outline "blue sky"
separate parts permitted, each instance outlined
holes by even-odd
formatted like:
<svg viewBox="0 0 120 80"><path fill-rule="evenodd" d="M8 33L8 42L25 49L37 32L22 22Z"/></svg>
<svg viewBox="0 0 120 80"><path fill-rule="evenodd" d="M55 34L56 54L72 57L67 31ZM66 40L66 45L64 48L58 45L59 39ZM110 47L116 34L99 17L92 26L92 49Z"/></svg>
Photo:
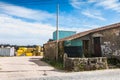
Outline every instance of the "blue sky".
<svg viewBox="0 0 120 80"><path fill-rule="evenodd" d="M59 16L59 29L62 30L70 30L80 32L88 30L95 28L101 27L107 25L120 22L120 4L119 0L22 0L0 0L0 44L3 43L15 44L20 45L29 45L36 44L41 45L47 42L48 39L52 38L52 32L56 30L56 3L59 3L60 7Z"/></svg>

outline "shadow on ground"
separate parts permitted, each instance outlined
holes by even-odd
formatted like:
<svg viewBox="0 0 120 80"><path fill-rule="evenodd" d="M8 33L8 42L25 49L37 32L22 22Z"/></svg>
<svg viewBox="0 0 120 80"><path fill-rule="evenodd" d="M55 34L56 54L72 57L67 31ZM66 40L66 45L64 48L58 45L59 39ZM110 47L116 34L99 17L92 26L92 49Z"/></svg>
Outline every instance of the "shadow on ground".
<svg viewBox="0 0 120 80"><path fill-rule="evenodd" d="M48 66L53 67L47 63L43 61L42 62L42 58L30 58L30 60L29 61L34 63L38 65L39 66ZM54 69L48 70L37 70L40 71L53 71L60 72L64 72L64 70L60 70L55 68Z"/></svg>
<svg viewBox="0 0 120 80"><path fill-rule="evenodd" d="M30 58L30 60L28 61L33 62L39 66L50 66L50 65L42 61L41 62L41 58Z"/></svg>

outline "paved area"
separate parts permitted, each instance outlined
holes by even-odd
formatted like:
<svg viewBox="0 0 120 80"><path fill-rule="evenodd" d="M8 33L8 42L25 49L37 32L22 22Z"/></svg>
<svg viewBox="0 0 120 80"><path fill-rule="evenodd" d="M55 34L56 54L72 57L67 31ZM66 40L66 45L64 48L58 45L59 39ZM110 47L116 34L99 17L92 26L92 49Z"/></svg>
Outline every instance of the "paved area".
<svg viewBox="0 0 120 80"><path fill-rule="evenodd" d="M120 80L120 70L118 69L116 70L105 70L97 71L93 71L89 72L91 71L85 72L81 72L71 73L67 73L63 75L65 76L61 75L63 76L53 76L49 77L35 78L30 79L33 80Z"/></svg>
<svg viewBox="0 0 120 80"><path fill-rule="evenodd" d="M35 56L31 57L0 57L0 80L11 80L19 78L35 77L45 76L43 75L47 73L46 72L50 74L51 75L58 74L59 72L55 69L46 63L40 60L42 57L38 56Z"/></svg>
<svg viewBox="0 0 120 80"><path fill-rule="evenodd" d="M49 65L39 60L43 57L36 56L38 57L33 56L35 57L0 57L0 80L120 80L120 69L104 70L93 71L77 72L62 72L55 69Z"/></svg>

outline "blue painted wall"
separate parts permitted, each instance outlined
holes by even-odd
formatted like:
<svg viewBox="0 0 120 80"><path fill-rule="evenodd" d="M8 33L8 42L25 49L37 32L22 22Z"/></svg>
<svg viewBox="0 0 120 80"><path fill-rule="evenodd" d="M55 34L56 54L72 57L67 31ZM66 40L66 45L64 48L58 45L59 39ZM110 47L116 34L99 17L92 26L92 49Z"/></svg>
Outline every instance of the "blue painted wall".
<svg viewBox="0 0 120 80"><path fill-rule="evenodd" d="M59 37L57 38L61 39L75 34L77 33L74 31L58 31L58 35ZM56 30L54 33L53 31L53 40L57 40L56 34Z"/></svg>
<svg viewBox="0 0 120 80"><path fill-rule="evenodd" d="M65 54L66 52L68 56L71 57L83 57L82 48L83 45L82 40L78 39L73 40L65 41L64 42L64 48Z"/></svg>
<svg viewBox="0 0 120 80"><path fill-rule="evenodd" d="M66 41L64 42L64 46L82 46L83 44L82 45L82 40L76 39L77 40Z"/></svg>
<svg viewBox="0 0 120 80"><path fill-rule="evenodd" d="M82 40L78 39L74 40L69 41L71 40L68 41L64 41L64 49L65 53L67 53L69 57L83 57L82 48L83 45Z"/></svg>

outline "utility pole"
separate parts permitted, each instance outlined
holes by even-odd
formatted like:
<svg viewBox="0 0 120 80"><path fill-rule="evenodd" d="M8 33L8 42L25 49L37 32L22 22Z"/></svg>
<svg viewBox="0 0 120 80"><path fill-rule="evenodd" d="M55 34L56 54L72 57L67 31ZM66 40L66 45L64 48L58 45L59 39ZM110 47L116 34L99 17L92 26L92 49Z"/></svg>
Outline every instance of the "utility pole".
<svg viewBox="0 0 120 80"><path fill-rule="evenodd" d="M58 26L59 28L59 3L57 3L56 8L56 39L57 37L56 44L56 60L58 60L58 47L59 35Z"/></svg>

